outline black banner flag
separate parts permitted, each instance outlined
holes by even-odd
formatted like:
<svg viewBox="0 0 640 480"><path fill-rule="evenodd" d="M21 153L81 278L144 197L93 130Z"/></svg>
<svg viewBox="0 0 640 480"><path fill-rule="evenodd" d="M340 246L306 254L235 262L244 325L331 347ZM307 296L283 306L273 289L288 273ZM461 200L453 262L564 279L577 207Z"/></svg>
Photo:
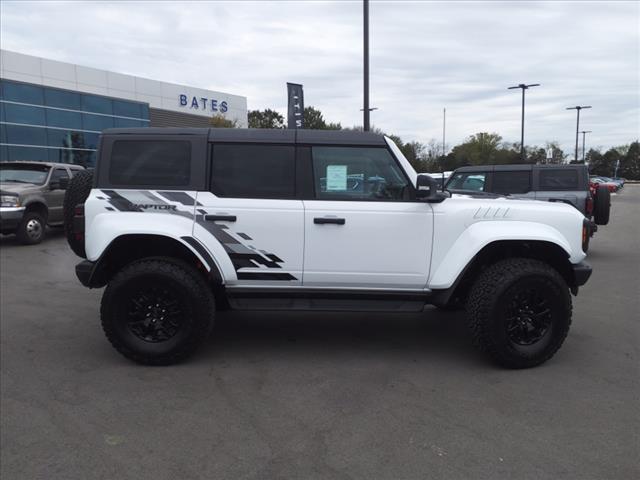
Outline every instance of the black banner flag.
<svg viewBox="0 0 640 480"><path fill-rule="evenodd" d="M288 99L288 129L295 129L304 128L303 114L304 110L303 86L299 84L287 83Z"/></svg>

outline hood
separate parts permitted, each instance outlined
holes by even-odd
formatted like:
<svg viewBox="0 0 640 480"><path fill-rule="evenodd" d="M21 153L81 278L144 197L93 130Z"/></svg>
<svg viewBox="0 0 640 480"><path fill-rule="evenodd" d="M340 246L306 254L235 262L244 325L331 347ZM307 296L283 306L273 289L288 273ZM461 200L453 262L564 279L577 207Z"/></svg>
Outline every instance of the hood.
<svg viewBox="0 0 640 480"><path fill-rule="evenodd" d="M6 183L0 183L0 193L3 194L18 194L18 195L34 191L38 191L43 186L29 183L20 183L8 182Z"/></svg>

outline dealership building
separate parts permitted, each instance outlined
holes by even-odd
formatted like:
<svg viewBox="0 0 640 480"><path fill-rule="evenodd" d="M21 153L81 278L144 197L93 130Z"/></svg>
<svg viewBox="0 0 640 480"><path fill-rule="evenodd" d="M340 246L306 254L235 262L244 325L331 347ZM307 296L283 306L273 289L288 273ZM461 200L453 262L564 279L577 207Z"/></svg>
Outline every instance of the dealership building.
<svg viewBox="0 0 640 480"><path fill-rule="evenodd" d="M94 165L99 135L105 128L130 127L208 127L212 116L217 115L237 122L238 127L247 127L247 100L243 96L170 83L31 56L0 49L0 161L28 160L73 163L89 166Z"/></svg>

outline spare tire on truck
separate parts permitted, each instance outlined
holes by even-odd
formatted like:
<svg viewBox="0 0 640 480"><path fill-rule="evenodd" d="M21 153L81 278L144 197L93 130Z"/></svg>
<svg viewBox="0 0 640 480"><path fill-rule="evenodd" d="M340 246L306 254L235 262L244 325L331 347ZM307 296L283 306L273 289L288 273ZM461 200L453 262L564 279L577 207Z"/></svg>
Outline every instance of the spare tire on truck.
<svg viewBox="0 0 640 480"><path fill-rule="evenodd" d="M598 225L607 225L610 217L611 195L609 189L604 185L598 185L598 186L594 200L594 212L593 210L594 222Z"/></svg>
<svg viewBox="0 0 640 480"><path fill-rule="evenodd" d="M92 188L93 180L93 170L85 170L77 173L70 180L65 194L63 206L64 224L65 231L68 243L73 252L82 258L86 258L83 232L76 232L74 229L74 214L76 206L84 204Z"/></svg>

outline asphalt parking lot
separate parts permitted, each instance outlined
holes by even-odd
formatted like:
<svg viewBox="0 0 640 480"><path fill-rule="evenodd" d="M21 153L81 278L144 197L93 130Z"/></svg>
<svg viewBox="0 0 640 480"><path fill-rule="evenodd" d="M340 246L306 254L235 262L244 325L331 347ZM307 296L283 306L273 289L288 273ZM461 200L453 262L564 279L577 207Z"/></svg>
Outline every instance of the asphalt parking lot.
<svg viewBox="0 0 640 480"><path fill-rule="evenodd" d="M589 255L595 273L574 301L574 324L565 345L549 363L531 370L506 371L489 364L469 346L460 314L430 310L420 315L226 313L220 316L214 336L202 353L183 365L158 368L130 364L110 347L100 329L98 316L101 291L84 289L76 280L73 267L78 260L68 248L62 232L53 230L41 246L19 247L12 236L0 238L0 443L0 476L4 479L66 479L121 478L150 479L418 479L640 479L640 356L640 185L629 185L613 199L612 221L595 235Z"/></svg>

